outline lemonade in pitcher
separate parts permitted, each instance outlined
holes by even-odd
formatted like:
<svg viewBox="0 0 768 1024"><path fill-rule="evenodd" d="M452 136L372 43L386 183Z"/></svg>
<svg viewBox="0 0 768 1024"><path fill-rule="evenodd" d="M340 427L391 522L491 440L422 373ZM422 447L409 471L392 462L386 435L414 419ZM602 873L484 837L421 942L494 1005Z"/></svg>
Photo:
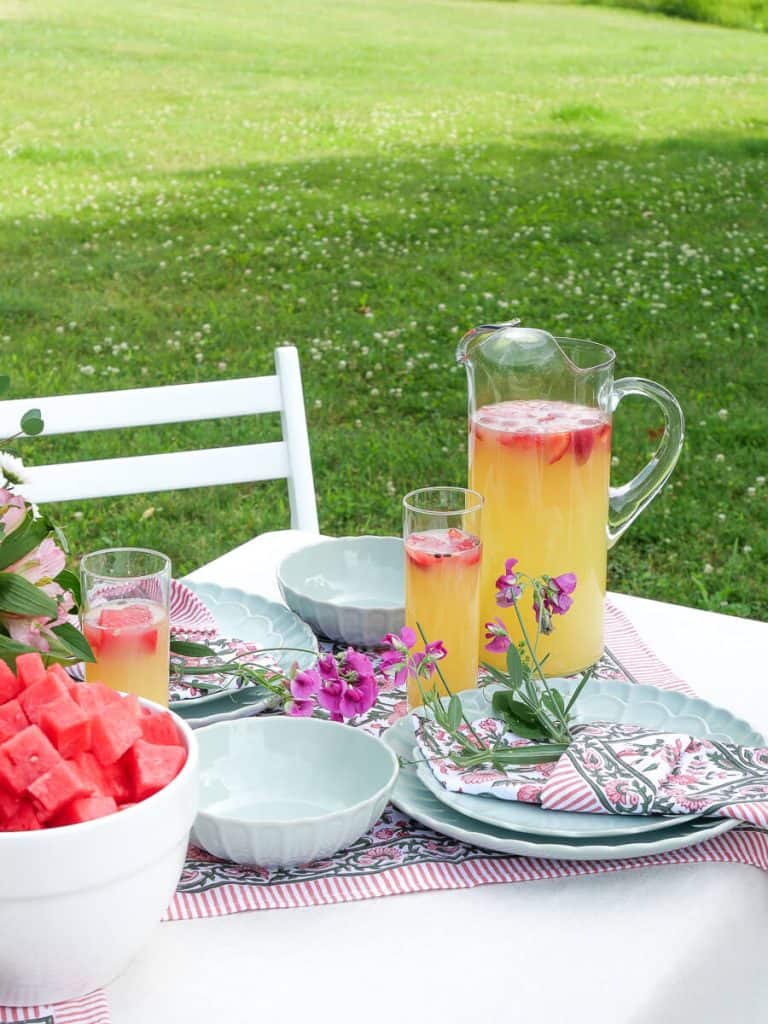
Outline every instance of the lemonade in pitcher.
<svg viewBox="0 0 768 1024"><path fill-rule="evenodd" d="M474 414L470 426L470 485L486 498L484 526L485 547L480 600L480 624L499 616L511 626L515 623L514 613L496 607L494 581L502 573L506 558L513 556L519 559L518 570L533 576L574 572L578 581L572 608L551 637L542 637L539 646L540 655L551 654L545 669L554 675L588 666L599 658L602 648L602 624L606 574L607 542L605 526L608 503L611 427L608 418L597 409L558 401L522 400L483 406ZM529 603L520 608L532 639L538 627ZM483 659L503 665L503 656L483 651Z"/></svg>
<svg viewBox="0 0 768 1024"><path fill-rule="evenodd" d="M577 578L572 605L554 633L542 636L538 648L547 676L565 675L582 670L598 660L602 653L607 551L663 486L674 468L682 447L684 428L682 410L673 395L657 383L639 378L612 379L615 355L611 349L589 340L562 338L510 323L474 327L460 342L456 356L467 372L469 395L469 482L484 498L482 531L483 557L480 588L479 647L481 660L500 665L504 656L485 651L484 623L499 617L518 641L522 634L514 608L495 605L495 580L503 574L507 558L518 559L514 572L555 577L572 572ZM664 427L655 456L632 480L620 487L610 488L611 417L620 401L629 394L651 398L663 415ZM524 627L534 641L538 625L529 601L520 606Z"/></svg>

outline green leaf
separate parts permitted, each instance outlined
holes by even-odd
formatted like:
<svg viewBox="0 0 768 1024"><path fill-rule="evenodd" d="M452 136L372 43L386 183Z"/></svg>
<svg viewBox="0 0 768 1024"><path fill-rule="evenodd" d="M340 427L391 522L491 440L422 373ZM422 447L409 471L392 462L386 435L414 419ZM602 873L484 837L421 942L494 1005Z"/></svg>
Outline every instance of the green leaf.
<svg viewBox="0 0 768 1024"><path fill-rule="evenodd" d="M61 587L71 593L76 606L79 608L81 601L81 590L80 579L78 574L64 568L55 579L55 580Z"/></svg>
<svg viewBox="0 0 768 1024"><path fill-rule="evenodd" d="M8 390L10 386L10 378L6 375L0 375L0 395L5 394Z"/></svg>
<svg viewBox="0 0 768 1024"><path fill-rule="evenodd" d="M72 653L72 655L83 661L90 662L95 662L96 659L90 646L84 635L70 623L63 623L53 628L52 631L57 637Z"/></svg>
<svg viewBox="0 0 768 1024"><path fill-rule="evenodd" d="M0 543L0 570L5 569L33 550L49 533L49 527L46 521L42 518L35 520L29 513L22 523Z"/></svg>
<svg viewBox="0 0 768 1024"><path fill-rule="evenodd" d="M454 694L450 699L448 706L448 720L451 730L455 731L458 729L462 719L462 707L460 699Z"/></svg>
<svg viewBox="0 0 768 1024"><path fill-rule="evenodd" d="M58 608L56 602L39 588L20 576L5 572L0 574L0 611L8 612L24 616L42 616L53 619L58 615Z"/></svg>
<svg viewBox="0 0 768 1024"><path fill-rule="evenodd" d="M20 425L23 432L29 436L34 436L40 434L44 428L44 423L39 409L30 409L21 417Z"/></svg>
<svg viewBox="0 0 768 1024"><path fill-rule="evenodd" d="M515 686L519 686L522 682L525 676L523 663L517 648L511 644L507 651L506 661L507 665L507 672L511 680Z"/></svg>
<svg viewBox="0 0 768 1024"><path fill-rule="evenodd" d="M557 717L565 717L565 703L560 691L551 688L549 693L545 693L542 697L542 704Z"/></svg>
<svg viewBox="0 0 768 1024"><path fill-rule="evenodd" d="M217 656L217 652L204 644L171 639L170 644L170 649L171 653L183 656L196 658L211 657Z"/></svg>
<svg viewBox="0 0 768 1024"><path fill-rule="evenodd" d="M539 725L535 712L526 704L516 699L511 691L498 691L493 695L492 702L492 706L494 713L503 716L511 714L518 719L532 726Z"/></svg>

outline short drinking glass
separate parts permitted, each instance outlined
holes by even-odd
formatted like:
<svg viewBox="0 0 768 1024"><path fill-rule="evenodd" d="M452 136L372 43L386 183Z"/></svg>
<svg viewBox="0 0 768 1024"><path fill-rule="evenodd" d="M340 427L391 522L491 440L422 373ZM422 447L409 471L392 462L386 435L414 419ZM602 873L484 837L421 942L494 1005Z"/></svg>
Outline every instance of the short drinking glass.
<svg viewBox="0 0 768 1024"><path fill-rule="evenodd" d="M82 602L81 613L83 631L97 659L85 665L87 682L100 681L114 689L149 699L163 705L168 704L169 660L169 604L171 565L168 556L152 550L135 548L104 549L87 555L81 561Z"/></svg>
<svg viewBox="0 0 768 1024"><path fill-rule="evenodd" d="M482 549L480 540L483 499L479 492L457 487L429 487L411 492L403 498L406 565L405 623L415 630L420 643L422 630L428 642L443 640L448 656L438 664L451 693L475 687L478 667L477 636L479 625L479 586ZM422 705L422 696L419 681L408 678L408 701L410 708ZM443 686L438 679L426 680L421 677L421 687Z"/></svg>

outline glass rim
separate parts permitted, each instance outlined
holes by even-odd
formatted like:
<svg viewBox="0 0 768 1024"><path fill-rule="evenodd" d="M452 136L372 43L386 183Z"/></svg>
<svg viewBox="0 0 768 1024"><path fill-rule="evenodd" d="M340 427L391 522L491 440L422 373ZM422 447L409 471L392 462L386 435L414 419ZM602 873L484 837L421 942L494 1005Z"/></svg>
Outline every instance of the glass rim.
<svg viewBox="0 0 768 1024"><path fill-rule="evenodd" d="M444 517L466 515L482 511L484 504L484 498L480 493L472 489L458 486L438 485L414 489L406 494L402 500L404 509L418 514ZM418 495L448 491L460 493L466 496L470 495L477 499L475 504L458 509L446 508L442 509L432 508L422 508L408 501Z"/></svg>
<svg viewBox="0 0 768 1024"><path fill-rule="evenodd" d="M100 549L88 553L82 557L79 566L81 574L86 573L92 576L110 580L139 580L150 579L167 571L170 577L171 563L170 557L155 549L136 547L115 547ZM155 571L146 573L134 573L125 575L100 572L90 568L86 564L89 559L105 555L128 552L136 554L152 555L162 560L163 565Z"/></svg>

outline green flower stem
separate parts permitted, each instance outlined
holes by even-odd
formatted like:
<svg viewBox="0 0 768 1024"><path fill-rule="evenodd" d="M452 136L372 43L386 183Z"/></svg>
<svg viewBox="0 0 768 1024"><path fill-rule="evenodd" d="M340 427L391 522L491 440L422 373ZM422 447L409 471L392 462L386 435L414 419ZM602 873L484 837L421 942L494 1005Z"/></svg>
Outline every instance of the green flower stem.
<svg viewBox="0 0 768 1024"><path fill-rule="evenodd" d="M449 698L454 696L443 675L438 663L434 662L434 667L443 686ZM482 741L475 731L468 719L466 717L462 709L462 719L472 735L480 746L483 746ZM416 623L423 642L426 648L428 642L424 631L420 623Z"/></svg>
<svg viewBox="0 0 768 1024"><path fill-rule="evenodd" d="M453 754L452 759L460 768L469 768L488 763L497 768L516 765L521 766L531 766L546 762L557 761L568 748L569 744L552 742L512 748L478 751L473 754Z"/></svg>
<svg viewBox="0 0 768 1024"><path fill-rule="evenodd" d="M524 640L529 651L535 667L547 693L550 696L552 705L556 712L556 716L559 720L563 728L566 737L570 738L570 733L565 716L561 713L555 701L534 648L532 645L516 600L513 599L513 606Z"/></svg>
<svg viewBox="0 0 768 1024"><path fill-rule="evenodd" d="M568 715L572 706L578 698L586 684L595 672L595 666L593 666L584 672L581 679L566 705L565 714Z"/></svg>

